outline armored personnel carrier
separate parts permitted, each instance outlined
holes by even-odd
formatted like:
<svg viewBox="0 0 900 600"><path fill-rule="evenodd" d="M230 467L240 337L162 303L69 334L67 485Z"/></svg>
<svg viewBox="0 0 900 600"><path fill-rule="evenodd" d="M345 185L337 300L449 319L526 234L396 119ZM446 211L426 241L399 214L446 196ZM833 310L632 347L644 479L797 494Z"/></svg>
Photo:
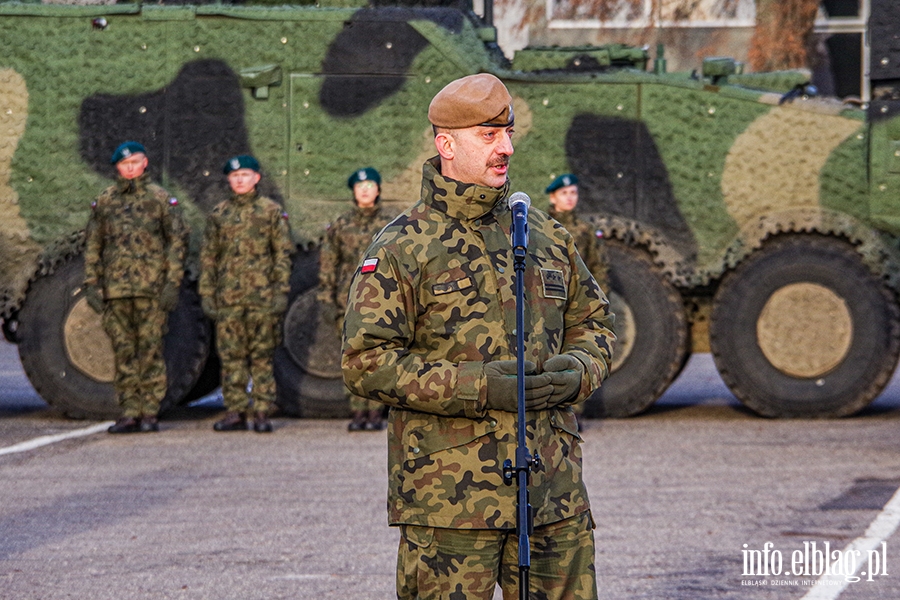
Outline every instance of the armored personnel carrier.
<svg viewBox="0 0 900 600"><path fill-rule="evenodd" d="M358 8L139 5L71 6L0 4L0 313L7 338L17 343L24 368L41 396L74 418L114 415L111 347L81 291L83 234L92 198L115 177L107 158L121 140L138 139L149 149L151 175L180 198L192 227L192 258L166 342L169 388L164 409L214 390L219 369L195 289L197 247L206 214L227 192L220 168L227 156L252 151L264 165L264 192L285 204L297 245L290 305L276 362L280 406L290 415L339 416L346 410L335 333L320 323L315 298L317 243L326 224L347 208L346 176L358 166L373 165L383 175L383 198L400 209L418 198L421 164L434 153L426 114L429 101L444 84L467 73L490 72L504 79L514 97L517 133L511 183L546 208L542 190L558 173L576 172L582 183L581 209L602 230L612 260L611 289L619 339L611 378L588 403L588 416L629 416L647 409L677 376L692 351L711 351L724 380L742 402L762 416L821 417L853 414L873 400L891 378L900 352L900 93L900 55L889 43L873 53L880 92L867 108L814 96L803 73L745 74L729 59L708 60L695 74L668 73L643 50L620 46L526 49L507 62L496 47L494 30L469 11L447 8L362 7Z"/></svg>

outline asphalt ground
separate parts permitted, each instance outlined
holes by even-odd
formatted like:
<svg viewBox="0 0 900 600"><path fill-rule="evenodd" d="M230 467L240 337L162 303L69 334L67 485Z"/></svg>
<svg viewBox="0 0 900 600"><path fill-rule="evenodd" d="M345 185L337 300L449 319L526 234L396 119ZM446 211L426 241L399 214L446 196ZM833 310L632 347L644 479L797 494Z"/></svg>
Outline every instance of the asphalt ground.
<svg viewBox="0 0 900 600"><path fill-rule="evenodd" d="M274 434L212 432L211 427L222 407L214 396L164 419L160 434L121 436L96 433L0 456L0 599L92 598L385 599L394 597L394 566L398 535L386 522L386 433L347 433L345 421L276 419ZM875 526L900 514L882 510L900 485L900 382L896 377L880 399L858 416L837 420L772 420L759 418L742 408L721 382L708 355L696 355L666 395L646 415L624 420L588 421L584 433L585 475L596 521L597 567L601 599L900 599L900 536L889 526ZM0 450L46 435L75 432L97 423L61 419L36 395L22 373L14 347L0 341ZM878 574L840 585L816 584L815 550L843 551L869 529L877 530ZM769 541L765 563L782 574L765 576L759 564L747 569L747 556L759 557ZM858 571L868 571L867 553L862 551ZM837 555L849 569L851 553Z"/></svg>

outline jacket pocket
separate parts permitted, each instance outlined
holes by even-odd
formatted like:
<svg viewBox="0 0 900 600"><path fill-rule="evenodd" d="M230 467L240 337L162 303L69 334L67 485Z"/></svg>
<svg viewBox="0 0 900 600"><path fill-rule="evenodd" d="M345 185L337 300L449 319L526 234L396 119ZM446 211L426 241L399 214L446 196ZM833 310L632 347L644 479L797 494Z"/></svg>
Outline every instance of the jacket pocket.
<svg viewBox="0 0 900 600"><path fill-rule="evenodd" d="M484 419L474 420L466 418L438 417L403 411L397 411L402 417L405 422L403 433L406 460L417 460L436 453L466 446L479 438L492 432L496 428L495 421Z"/></svg>
<svg viewBox="0 0 900 600"><path fill-rule="evenodd" d="M563 431L571 435L580 442L583 440L578 430L578 425L576 416L573 410L568 408L556 408L552 410L550 417L551 424L555 429Z"/></svg>

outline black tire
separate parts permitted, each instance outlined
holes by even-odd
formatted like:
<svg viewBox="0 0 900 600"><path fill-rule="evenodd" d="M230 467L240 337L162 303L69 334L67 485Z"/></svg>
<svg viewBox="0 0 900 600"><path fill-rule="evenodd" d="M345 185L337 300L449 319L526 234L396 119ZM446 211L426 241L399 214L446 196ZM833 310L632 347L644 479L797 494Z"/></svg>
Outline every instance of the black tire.
<svg viewBox="0 0 900 600"><path fill-rule="evenodd" d="M178 304L168 317L168 331L164 339L164 354L166 362L168 385L167 393L161 405L161 415L170 408L188 402L189 393L198 387L201 377L206 371L207 363L211 361L212 337L213 330L211 324L203 313L196 282L182 284ZM212 357L214 365L218 363L217 357Z"/></svg>
<svg viewBox="0 0 900 600"><path fill-rule="evenodd" d="M789 418L839 417L853 414L869 404L889 382L900 353L900 325L897 305L891 291L866 266L849 242L821 235L785 235L768 242L722 281L714 299L710 330L712 353L721 377L740 401L762 416ZM808 320L819 315L829 315L821 327L814 327ZM791 293L806 291L806 300L791 302Z"/></svg>
<svg viewBox="0 0 900 600"><path fill-rule="evenodd" d="M616 316L616 333L619 339L614 350L612 374L587 402L584 415L590 417L621 418L635 415L649 408L668 387L684 366L688 353L689 329L682 299L676 288L668 282L646 252L611 239L607 244L610 268L608 293L614 313L619 306L619 312Z"/></svg>
<svg viewBox="0 0 900 600"><path fill-rule="evenodd" d="M208 321L208 325L211 334L208 357L197 381L193 387L185 396L179 404L187 404L204 397L213 392L221 386L221 362L215 350L215 330L214 323Z"/></svg>
<svg viewBox="0 0 900 600"><path fill-rule="evenodd" d="M339 366L339 337L334 325L322 322L315 298L316 287L318 283L318 250L300 250L295 257L292 270L289 308L285 318L283 334L284 340L275 353L274 365L277 388L277 404L283 413L291 416L313 418L345 418L349 416L349 406Z"/></svg>
<svg viewBox="0 0 900 600"><path fill-rule="evenodd" d="M90 365L91 355L80 355L73 360L67 347L89 348L98 341L108 343L100 325L100 317L88 309L81 290L84 275L83 256L76 256L59 266L56 271L33 282L18 317L17 341L23 368L36 390L50 405L72 418L108 419L118 417L122 412L115 400L111 374L111 364ZM210 330L200 308L199 298L193 286L182 286L178 307L169 316L164 352L167 366L168 388L160 408L161 413L177 404L197 382L208 355ZM70 327L76 312L89 317L74 329Z"/></svg>

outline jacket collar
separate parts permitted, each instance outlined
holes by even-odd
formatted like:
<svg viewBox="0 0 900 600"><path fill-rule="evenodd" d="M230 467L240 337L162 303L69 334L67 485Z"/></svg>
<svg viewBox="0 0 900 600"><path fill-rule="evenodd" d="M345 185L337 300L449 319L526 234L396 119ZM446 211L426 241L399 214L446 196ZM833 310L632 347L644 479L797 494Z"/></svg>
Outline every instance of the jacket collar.
<svg viewBox="0 0 900 600"><path fill-rule="evenodd" d="M231 199L234 204L242 205L250 203L256 199L258 195L255 189L253 191L243 194L236 194L232 192L232 196Z"/></svg>
<svg viewBox="0 0 900 600"><path fill-rule="evenodd" d="M443 176L440 172L440 157L436 156L424 162L423 169L422 201L428 206L446 214L450 217L465 221L478 219L493 211L507 197L509 186L508 178L501 188L496 188L460 182Z"/></svg>
<svg viewBox="0 0 900 600"><path fill-rule="evenodd" d="M557 211L551 204L548 214L554 219L564 226L569 226L578 224L579 220L574 210L570 211Z"/></svg>
<svg viewBox="0 0 900 600"><path fill-rule="evenodd" d="M120 176L117 177L116 188L121 193L135 193L144 190L149 182L149 176L146 172L135 179L126 179Z"/></svg>

